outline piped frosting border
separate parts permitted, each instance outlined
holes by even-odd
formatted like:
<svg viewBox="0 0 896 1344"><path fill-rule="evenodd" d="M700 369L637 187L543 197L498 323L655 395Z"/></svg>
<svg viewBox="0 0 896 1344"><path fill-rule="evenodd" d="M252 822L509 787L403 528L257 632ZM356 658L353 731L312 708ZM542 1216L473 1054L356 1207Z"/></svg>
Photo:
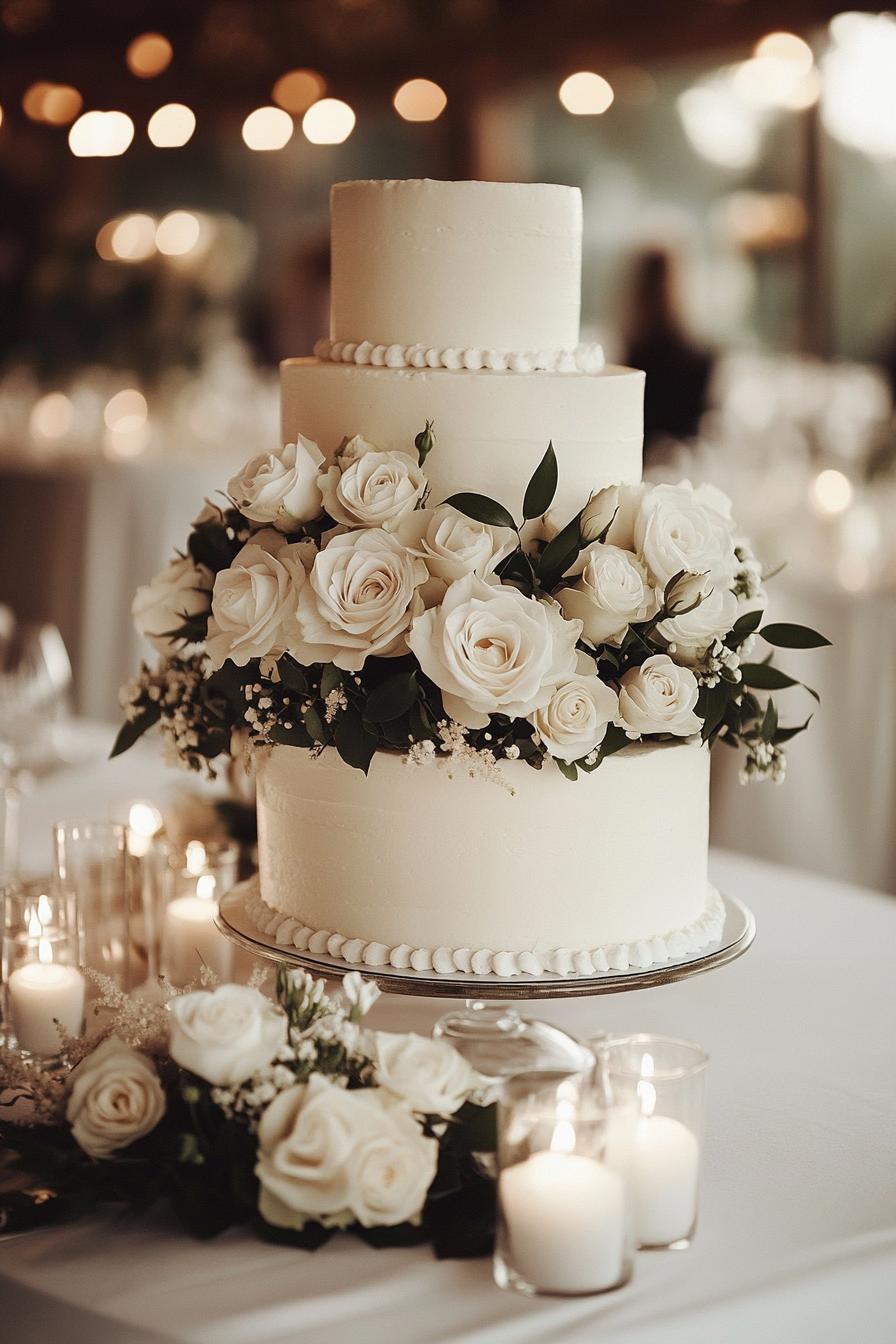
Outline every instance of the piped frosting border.
<svg viewBox="0 0 896 1344"><path fill-rule="evenodd" d="M595 343L582 344L570 350L543 350L532 352L508 352L476 347L439 349L422 345L374 344L369 341L333 341L322 337L314 346L314 356L321 361L398 369L437 369L523 373L537 372L599 374L604 368L606 363L602 345Z"/></svg>
<svg viewBox="0 0 896 1344"><path fill-rule="evenodd" d="M689 958L721 937L726 911L717 889L708 885L706 906L700 916L687 926L653 938L580 950L565 948L542 952L530 951L518 952L446 948L420 949L404 943L394 947L323 930L315 930L296 919L273 910L262 898L256 877L246 884L245 912L256 928L279 945L340 959L353 966L387 967L446 975L471 974L511 978L519 975L538 976L551 974L567 978L591 976L610 971L622 972Z"/></svg>

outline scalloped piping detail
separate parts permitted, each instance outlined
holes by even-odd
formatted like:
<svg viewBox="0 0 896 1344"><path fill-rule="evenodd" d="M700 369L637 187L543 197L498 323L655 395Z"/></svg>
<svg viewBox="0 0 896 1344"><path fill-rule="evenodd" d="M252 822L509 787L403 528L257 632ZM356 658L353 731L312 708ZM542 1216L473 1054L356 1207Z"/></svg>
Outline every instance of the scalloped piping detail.
<svg viewBox="0 0 896 1344"><path fill-rule="evenodd" d="M700 917L685 927L652 938L585 949L561 948L548 952L524 951L520 952L446 948L418 949L404 943L391 948L384 943L347 938L339 933L313 929L293 917L277 913L261 898L257 876L247 883L245 911L257 929L281 945L331 956L354 966L389 967L451 975L461 973L511 978L520 975L539 976L550 973L570 979L615 970L643 969L672 960L680 960L693 955L721 937L726 912L718 891L709 884L706 905Z"/></svg>
<svg viewBox="0 0 896 1344"><path fill-rule="evenodd" d="M432 348L419 344L407 346L397 344L375 345L370 342L334 341L322 337L314 346L314 356L320 360L329 362L393 368L432 369L528 373L537 371L592 374L600 373L606 364L603 349L599 343L581 344L571 350L543 350L531 352L508 352L482 348Z"/></svg>

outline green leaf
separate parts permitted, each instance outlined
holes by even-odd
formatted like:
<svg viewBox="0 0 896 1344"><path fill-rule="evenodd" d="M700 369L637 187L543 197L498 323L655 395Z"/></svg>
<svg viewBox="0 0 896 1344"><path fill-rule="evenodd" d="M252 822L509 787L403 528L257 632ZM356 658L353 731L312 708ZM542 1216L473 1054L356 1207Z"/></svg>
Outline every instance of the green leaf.
<svg viewBox="0 0 896 1344"><path fill-rule="evenodd" d="M558 466L552 443L549 443L547 450L533 474L527 486L523 504L523 519L530 520L539 517L548 511L555 495L558 481Z"/></svg>
<svg viewBox="0 0 896 1344"><path fill-rule="evenodd" d="M829 646L830 642L827 638L808 627L796 624L781 623L764 626L759 632L760 636L773 646L786 648L807 649Z"/></svg>
<svg viewBox="0 0 896 1344"><path fill-rule="evenodd" d="M365 717L376 723L388 722L408 713L418 699L419 691L414 672L404 672L387 678L371 692L364 707Z"/></svg>
<svg viewBox="0 0 896 1344"><path fill-rule="evenodd" d="M764 741L769 742L773 741L778 725L778 719L777 710L773 700L769 699L766 706L765 712L760 727L760 736Z"/></svg>
<svg viewBox="0 0 896 1344"><path fill-rule="evenodd" d="M582 547L580 523L583 510L579 513L550 541L541 554L538 564L539 579L544 588L550 590L575 561Z"/></svg>
<svg viewBox="0 0 896 1344"><path fill-rule="evenodd" d="M137 719L125 722L120 728L110 753L110 759L114 758L128 750L137 742L141 736L159 721L160 711L156 705L144 711Z"/></svg>
<svg viewBox="0 0 896 1344"><path fill-rule="evenodd" d="M813 717L811 713L802 724L786 728L778 728L774 736L773 740L776 745L789 741L799 734L807 729Z"/></svg>
<svg viewBox="0 0 896 1344"><path fill-rule="evenodd" d="M695 712L704 719L701 735L704 742L708 740L723 721L732 695L732 688L729 683L721 681L711 688L701 688Z"/></svg>
<svg viewBox="0 0 896 1344"><path fill-rule="evenodd" d="M516 530L516 524L510 513L500 504L483 495L467 492L460 492L443 501L474 520L490 526L500 526Z"/></svg>
<svg viewBox="0 0 896 1344"><path fill-rule="evenodd" d="M820 698L817 692L782 671L778 668L769 663L741 664L741 685L757 689L774 691L796 686L803 685L805 690L817 700Z"/></svg>
<svg viewBox="0 0 896 1344"><path fill-rule="evenodd" d="M608 727L600 747L598 757L598 766L609 756L633 744L622 728L612 724Z"/></svg>
<svg viewBox="0 0 896 1344"><path fill-rule="evenodd" d="M479 1106L467 1101L456 1113L453 1121L461 1126L464 1142L470 1152L495 1152L497 1145L497 1105Z"/></svg>
<svg viewBox="0 0 896 1344"><path fill-rule="evenodd" d="M313 702L303 711L302 720L305 728L311 738L317 743L324 743L327 739L327 730L318 708Z"/></svg>
<svg viewBox="0 0 896 1344"><path fill-rule="evenodd" d="M377 737L366 729L358 711L351 707L340 713L336 721L334 739L336 748L340 756L348 765L361 770L366 774L377 747Z"/></svg>
<svg viewBox="0 0 896 1344"><path fill-rule="evenodd" d="M308 694L310 689L308 679L305 668L298 664L290 656L283 656L277 664L282 684L288 689L303 694Z"/></svg>
<svg viewBox="0 0 896 1344"><path fill-rule="evenodd" d="M764 613L760 608L745 613L737 619L726 641L732 647L736 647L746 639L748 635L756 631L762 619Z"/></svg>
<svg viewBox="0 0 896 1344"><path fill-rule="evenodd" d="M339 689L343 683L343 672L332 663L328 663L323 666L320 684L320 695L323 700L335 690Z"/></svg>
<svg viewBox="0 0 896 1344"><path fill-rule="evenodd" d="M562 760L559 758L554 758L556 766L564 777L573 782L577 780L578 771L575 763Z"/></svg>

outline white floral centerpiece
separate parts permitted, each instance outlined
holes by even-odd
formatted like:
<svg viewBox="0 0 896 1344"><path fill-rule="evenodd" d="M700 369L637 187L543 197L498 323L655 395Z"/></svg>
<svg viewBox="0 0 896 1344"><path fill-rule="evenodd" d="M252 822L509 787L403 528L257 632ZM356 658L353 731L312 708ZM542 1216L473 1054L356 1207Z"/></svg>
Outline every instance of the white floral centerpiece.
<svg viewBox="0 0 896 1344"><path fill-rule="evenodd" d="M229 483L224 506L206 505L193 526L186 552L136 595L135 622L161 656L122 692L127 719L113 750L117 754L158 723L179 761L209 771L235 738L256 748L279 743L316 751L331 745L349 765L366 771L376 750L401 751L414 763L449 756L493 778L504 758L555 767L572 780L632 742L700 738L746 749L743 779L784 776L784 744L809 723L783 727L769 694L798 683L771 663L772 647L816 647L828 641L800 625L762 623L766 599L761 568L736 526L728 498L708 485L611 486L596 492L570 521L552 517L558 465L550 445L527 486L520 520L487 496L463 493L431 505L424 464L435 443L429 422L408 451L382 450L357 433L345 440L331 462L301 433L281 451L252 459ZM754 657L757 637L770 651Z"/></svg>
<svg viewBox="0 0 896 1344"><path fill-rule="evenodd" d="M169 996L163 1006L129 999L102 976L96 976L111 1023L100 1036L63 1040L67 1065L47 1067L0 1047L0 1066L6 1089L33 1105L31 1123L0 1123L0 1145L31 1178L0 1191L0 1220L26 1225L54 1216L69 1216L109 1202L142 1209L160 1198L170 1199L188 1232L209 1237L234 1224L251 1222L266 1237L314 1249L339 1229L350 1228L378 1245L431 1241L439 1255L483 1254L490 1248L493 1193L472 1155L494 1147L494 1108L479 1104L484 1082L447 1041L367 1030L362 1019L380 993L374 984L351 972L334 996L304 972L280 970L276 1004L254 984L195 987Z"/></svg>

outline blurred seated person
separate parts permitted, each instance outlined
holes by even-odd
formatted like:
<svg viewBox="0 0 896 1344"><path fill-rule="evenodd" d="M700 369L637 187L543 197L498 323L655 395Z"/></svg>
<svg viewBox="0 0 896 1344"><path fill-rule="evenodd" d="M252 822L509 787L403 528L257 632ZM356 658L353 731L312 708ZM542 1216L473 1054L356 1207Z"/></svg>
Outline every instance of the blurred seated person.
<svg viewBox="0 0 896 1344"><path fill-rule="evenodd" d="M627 312L623 323L624 361L628 366L646 371L645 408L645 465L655 456L659 441L665 438L680 440L694 437L705 406L713 359L707 351L701 349L688 337L676 297L673 259L666 251L650 248L635 258L627 301Z"/></svg>

